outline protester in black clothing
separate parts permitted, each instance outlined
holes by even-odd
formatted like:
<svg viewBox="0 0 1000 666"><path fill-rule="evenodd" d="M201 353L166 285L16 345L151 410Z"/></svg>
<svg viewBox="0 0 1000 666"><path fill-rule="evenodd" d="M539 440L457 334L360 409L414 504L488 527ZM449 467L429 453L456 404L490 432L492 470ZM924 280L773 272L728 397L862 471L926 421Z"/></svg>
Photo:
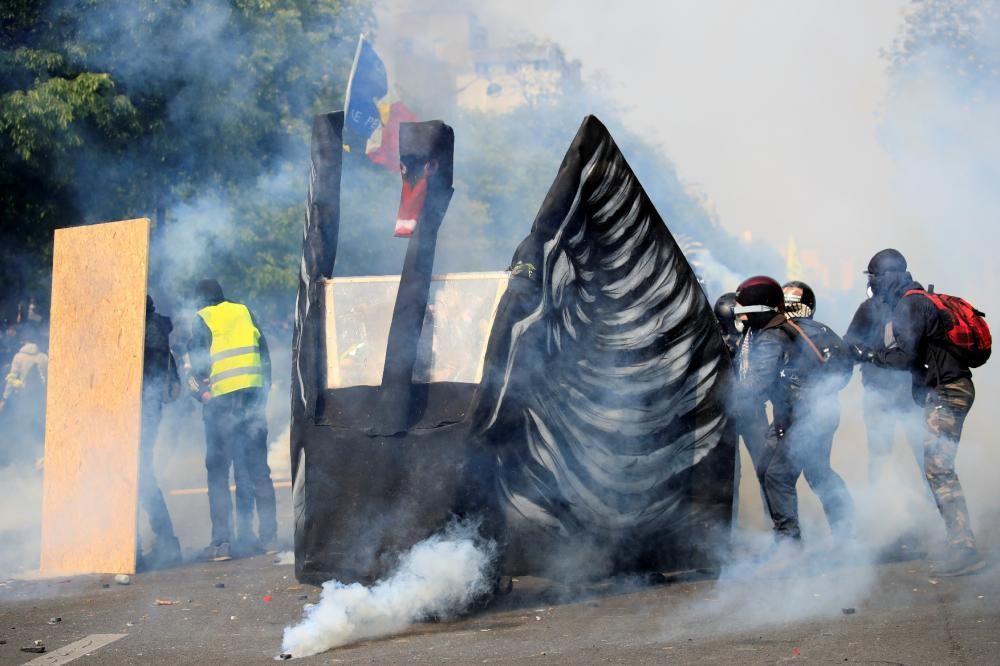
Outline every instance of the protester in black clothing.
<svg viewBox="0 0 1000 666"><path fill-rule="evenodd" d="M948 322L907 271L906 259L896 249L885 249L874 255L868 266L869 283L875 297L892 307L891 321L895 345L887 350L858 345L857 350L860 360L883 367L910 372L912 394L917 403L923 405L926 425L923 461L925 474L946 527L949 547L949 555L934 568L939 575L960 575L977 572L986 566L978 553L963 490L955 469L955 462L963 424L975 398L975 392L970 370L947 340Z"/></svg>
<svg viewBox="0 0 1000 666"><path fill-rule="evenodd" d="M149 555L142 558L140 564L145 568L157 568L181 562L181 552L164 499L156 479L154 451L162 410L163 403L175 399L180 386L176 366L169 345L169 336L173 327L169 318L156 312L152 298L147 295L143 375L139 478L139 495L141 506L146 513L155 540Z"/></svg>
<svg viewBox="0 0 1000 666"><path fill-rule="evenodd" d="M762 490L761 495L766 511L766 498L763 492L764 479L761 464L763 460L765 441L768 425L764 403L756 401L740 401L732 399L729 406L729 417L735 425L738 436L742 438L746 447ZM736 302L736 292L729 292L720 296L713 308L731 358L735 362L738 354L744 331L742 322L737 319L734 313Z"/></svg>
<svg viewBox="0 0 1000 666"><path fill-rule="evenodd" d="M794 341L782 328L787 320L783 312L783 294L781 286L768 276L757 276L745 280L736 291L735 315L748 329L743 338L737 358L738 382L736 392L738 413L764 409L766 401L771 403L773 417L766 434L764 449L758 469L758 477L761 481L767 509L771 517L776 539L797 542L801 539L796 484L800 471L792 457L787 434L793 419L793 403L789 385L781 379L786 360L796 355Z"/></svg>
<svg viewBox="0 0 1000 666"><path fill-rule="evenodd" d="M791 384L796 401L793 410L793 420L788 433L794 462L820 500L834 537L842 544L850 543L854 537L854 505L846 484L831 466L831 454L834 437L840 421L840 407L837 393L849 380L853 366L841 341L830 329L814 319L816 297L810 286L800 281L792 281L783 285L785 313L789 320L794 334L793 339L799 350L796 358L788 360L790 366L784 370L784 379ZM837 352L845 355L838 359L833 357Z"/></svg>

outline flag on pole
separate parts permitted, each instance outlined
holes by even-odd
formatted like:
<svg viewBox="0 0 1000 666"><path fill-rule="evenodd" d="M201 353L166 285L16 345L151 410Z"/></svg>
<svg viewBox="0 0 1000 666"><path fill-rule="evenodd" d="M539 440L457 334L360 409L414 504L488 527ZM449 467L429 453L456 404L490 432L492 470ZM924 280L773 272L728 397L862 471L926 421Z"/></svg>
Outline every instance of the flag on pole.
<svg viewBox="0 0 1000 666"><path fill-rule="evenodd" d="M359 40L347 88L345 108L345 123L349 129L366 140L366 153L373 162L393 171L399 172L399 123L412 122L418 119L401 101L389 102L390 90L387 73L383 62L362 33Z"/></svg>
<svg viewBox="0 0 1000 666"><path fill-rule="evenodd" d="M367 140L375 130L381 126L378 104L388 94L388 80L383 62L362 34L359 40L347 87L345 108L346 126Z"/></svg>

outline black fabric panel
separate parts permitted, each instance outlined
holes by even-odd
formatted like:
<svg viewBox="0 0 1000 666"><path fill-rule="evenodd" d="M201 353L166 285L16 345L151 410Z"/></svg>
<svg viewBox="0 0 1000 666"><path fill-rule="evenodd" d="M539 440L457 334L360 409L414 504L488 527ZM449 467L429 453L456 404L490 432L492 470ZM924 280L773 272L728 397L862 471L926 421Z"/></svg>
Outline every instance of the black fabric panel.
<svg viewBox="0 0 1000 666"><path fill-rule="evenodd" d="M420 123L403 123L400 127L400 148L401 160L421 166L426 163L438 164L437 171L428 180L427 196L413 234L410 238L403 265L388 337L380 397L368 428L372 434L391 435L402 432L421 419L422 403L417 399L419 391L413 385L412 378L417 359L421 332L426 314L438 232L453 193L451 183L454 141L452 128L438 121Z"/></svg>
<svg viewBox="0 0 1000 666"><path fill-rule="evenodd" d="M409 398L419 407L419 418L410 425L409 430L436 428L465 420L477 385L469 383L442 383L413 384ZM316 424L355 429L363 432L367 429L380 402L382 391L381 387L356 386L327 391L324 401L324 407L317 417Z"/></svg>
<svg viewBox="0 0 1000 666"><path fill-rule="evenodd" d="M710 306L686 260L608 132L596 118L587 117L571 145L527 239L519 247L512 263L530 262L536 270L515 277L502 300L487 349L484 379L474 405L472 431L499 456L496 485L510 540L508 566L571 577L599 576L615 570L692 564L696 552L706 565L723 552L731 507L736 447L722 407L731 366Z"/></svg>
<svg viewBox="0 0 1000 666"><path fill-rule="evenodd" d="M327 426L311 426L304 441L305 459L304 520L297 535L296 573L299 580L316 584L335 578L340 581L370 583L388 572L400 553L444 527L455 509L463 504L463 474L466 456L467 422L431 429L414 429L393 437L373 437L360 430Z"/></svg>
<svg viewBox="0 0 1000 666"><path fill-rule="evenodd" d="M297 294L292 351L290 454L293 483L293 510L296 557L306 556L302 543L303 523L306 519L303 493L302 472L299 467L306 441L311 434L316 413L322 408L326 382L325 373L325 321L322 307L323 291L320 279L331 277L335 263L340 216L340 183L342 156L342 135L344 115L342 111L314 116L309 191L304 222L302 259Z"/></svg>

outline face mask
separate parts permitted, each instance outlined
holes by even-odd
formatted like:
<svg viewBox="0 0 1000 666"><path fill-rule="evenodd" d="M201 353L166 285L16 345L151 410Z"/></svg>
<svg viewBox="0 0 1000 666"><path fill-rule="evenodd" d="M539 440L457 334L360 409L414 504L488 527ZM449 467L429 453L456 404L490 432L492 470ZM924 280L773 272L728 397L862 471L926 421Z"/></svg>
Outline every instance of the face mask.
<svg viewBox="0 0 1000 666"><path fill-rule="evenodd" d="M743 333L744 329L744 322L739 319L735 319L734 324L735 330L739 333Z"/></svg>

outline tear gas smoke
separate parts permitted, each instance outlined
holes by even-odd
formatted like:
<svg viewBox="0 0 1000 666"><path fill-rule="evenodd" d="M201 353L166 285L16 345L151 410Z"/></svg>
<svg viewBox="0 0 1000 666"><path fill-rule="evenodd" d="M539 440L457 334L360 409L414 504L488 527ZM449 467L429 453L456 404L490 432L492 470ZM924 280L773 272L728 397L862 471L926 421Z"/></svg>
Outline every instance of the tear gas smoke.
<svg viewBox="0 0 1000 666"><path fill-rule="evenodd" d="M16 575L37 566L39 557L41 500L42 493L41 472L31 463L19 463L0 468L0 487L4 488L4 496L9 499L0 503L0 535L3 535L3 546L0 550L0 578Z"/></svg>
<svg viewBox="0 0 1000 666"><path fill-rule="evenodd" d="M443 618L459 614L490 589L496 549L492 542L484 542L477 536L477 525L463 523L450 526L445 532L420 542L402 556L394 573L370 587L356 583L347 585L335 580L324 583L319 603L306 606L305 617L301 623L285 629L281 652L297 657L307 656L362 639L400 632L413 623L431 617Z"/></svg>

